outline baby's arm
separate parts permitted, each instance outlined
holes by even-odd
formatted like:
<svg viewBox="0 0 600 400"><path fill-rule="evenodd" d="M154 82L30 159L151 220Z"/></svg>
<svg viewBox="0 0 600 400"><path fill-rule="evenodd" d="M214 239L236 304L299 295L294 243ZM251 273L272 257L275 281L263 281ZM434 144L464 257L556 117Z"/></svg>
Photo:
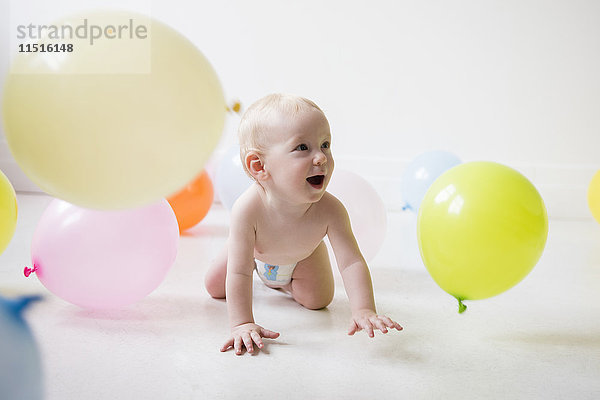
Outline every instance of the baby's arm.
<svg viewBox="0 0 600 400"><path fill-rule="evenodd" d="M254 265L253 259L255 240L255 229L252 220L253 214L250 207L243 202L237 202L232 211L228 244L228 253L226 287L226 295L231 331L231 335L221 349L223 351L233 348L238 355L242 353L243 346L249 353L253 353L253 342L260 348L263 347L262 337L277 338L280 334L266 329L254 323L252 308L252 277Z"/></svg>
<svg viewBox="0 0 600 400"><path fill-rule="evenodd" d="M339 270L342 276L346 292L348 296L352 313L352 320L348 334L352 335L356 332L364 329L370 337L374 337L374 329L378 329L383 333L388 333L388 328L402 330L401 326L386 316L377 314L374 299L371 277L366 263L360 251L352 230L348 214L342 203L331 195L328 200L328 228L327 233L335 255Z"/></svg>

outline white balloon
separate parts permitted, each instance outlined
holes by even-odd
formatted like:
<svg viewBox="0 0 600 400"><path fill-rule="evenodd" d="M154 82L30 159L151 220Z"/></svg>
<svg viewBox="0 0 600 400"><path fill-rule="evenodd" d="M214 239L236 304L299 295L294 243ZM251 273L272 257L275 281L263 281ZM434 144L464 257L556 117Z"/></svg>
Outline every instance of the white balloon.
<svg viewBox="0 0 600 400"><path fill-rule="evenodd" d="M418 214L418 210L421 202L431 184L443 173L449 169L461 163L461 159L452 153L444 151L429 151L419 155L409 163L402 175L401 187L403 199L405 200L407 208Z"/></svg>
<svg viewBox="0 0 600 400"><path fill-rule="evenodd" d="M347 209L351 222L352 228L360 249L366 261L372 260L376 255L380 249L385 238L387 227L387 215L384 203L376 191L370 183L359 175L349 171L336 169L330 182L327 190L341 201Z"/></svg>
<svg viewBox="0 0 600 400"><path fill-rule="evenodd" d="M218 166L215 177L215 186L217 194L219 198L226 208L230 210L237 199L246 189L252 185L253 181L245 172L242 165L239 154L239 146L236 145L229 148L225 153L221 159Z"/></svg>

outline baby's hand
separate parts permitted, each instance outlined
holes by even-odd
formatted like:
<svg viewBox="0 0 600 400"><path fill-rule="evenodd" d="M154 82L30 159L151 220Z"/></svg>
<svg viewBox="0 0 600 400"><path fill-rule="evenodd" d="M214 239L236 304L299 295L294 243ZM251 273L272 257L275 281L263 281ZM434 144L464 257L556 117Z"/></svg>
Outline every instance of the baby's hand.
<svg viewBox="0 0 600 400"><path fill-rule="evenodd" d="M252 344L255 343L259 348L263 348L264 344L263 345L262 337L274 339L278 337L281 334L266 329L254 323L246 323L232 328L232 335L219 351L224 352L232 348L234 349L237 355L241 355L243 347L247 348L248 353L252 353L254 349Z"/></svg>
<svg viewBox="0 0 600 400"><path fill-rule="evenodd" d="M357 332L364 329L371 338L374 338L374 329L378 329L384 334L388 332L388 328L400 331L403 329L398 323L383 315L378 315L370 309L366 309L364 310L359 310L353 313L351 325L347 335L353 335Z"/></svg>

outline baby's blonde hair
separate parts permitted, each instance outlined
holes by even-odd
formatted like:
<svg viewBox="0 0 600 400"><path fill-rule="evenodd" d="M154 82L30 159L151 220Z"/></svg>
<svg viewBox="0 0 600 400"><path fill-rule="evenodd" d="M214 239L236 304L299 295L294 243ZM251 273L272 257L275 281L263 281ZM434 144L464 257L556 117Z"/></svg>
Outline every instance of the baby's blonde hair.
<svg viewBox="0 0 600 400"><path fill-rule="evenodd" d="M274 93L266 96L256 101L246 110L241 119L238 131L238 137L240 145L240 156L244 169L249 176L251 176L245 165L245 158L247 153L251 151L255 151L261 154L266 148L268 144L265 137L270 124L269 116L276 114L282 114L292 117L302 112L313 110L317 110L324 115L323 111L312 101L303 97L286 94Z"/></svg>

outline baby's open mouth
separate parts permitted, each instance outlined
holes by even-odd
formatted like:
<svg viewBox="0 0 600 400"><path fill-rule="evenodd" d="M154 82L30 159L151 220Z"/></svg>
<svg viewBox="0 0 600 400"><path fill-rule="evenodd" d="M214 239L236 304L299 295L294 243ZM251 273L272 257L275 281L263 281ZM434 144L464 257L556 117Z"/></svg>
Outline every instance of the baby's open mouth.
<svg viewBox="0 0 600 400"><path fill-rule="evenodd" d="M312 185L314 187L321 187L324 181L325 176L323 175L314 175L316 176L312 176L306 179L308 183Z"/></svg>

